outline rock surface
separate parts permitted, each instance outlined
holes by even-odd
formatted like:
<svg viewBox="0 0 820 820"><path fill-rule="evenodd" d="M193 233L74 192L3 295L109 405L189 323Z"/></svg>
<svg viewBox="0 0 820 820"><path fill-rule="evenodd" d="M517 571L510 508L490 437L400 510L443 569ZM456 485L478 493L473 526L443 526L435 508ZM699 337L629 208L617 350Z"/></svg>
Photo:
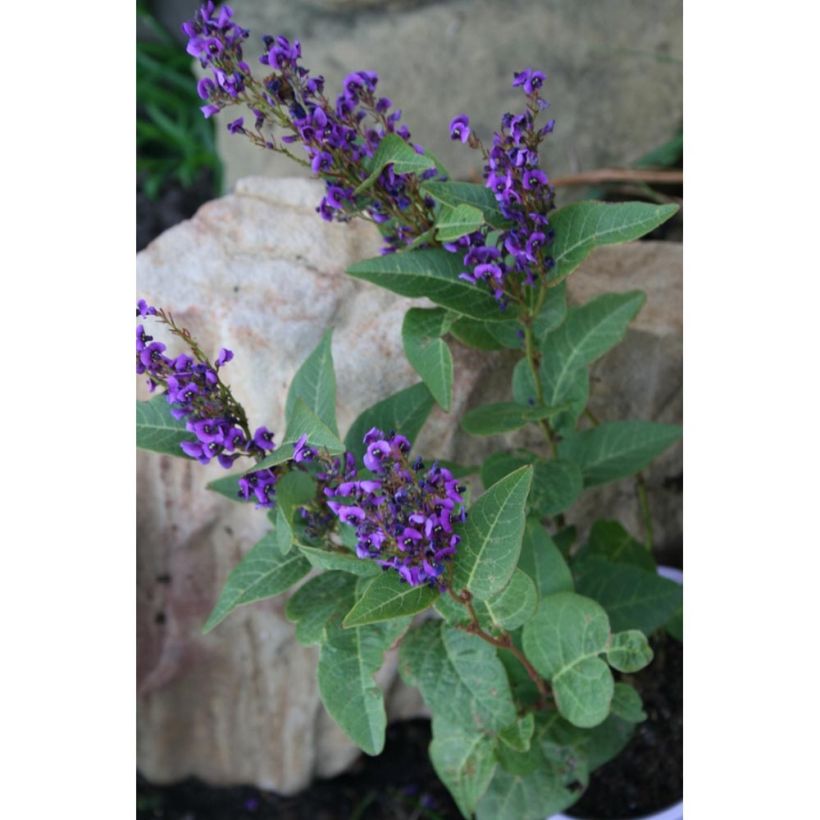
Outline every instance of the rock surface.
<svg viewBox="0 0 820 820"><path fill-rule="evenodd" d="M369 0L234 0L235 18L253 33L247 49L251 63L256 63L263 33L301 39L305 66L326 77L329 96L334 97L347 73L365 68L380 73L380 90L400 107L415 139L433 151L456 178L468 178L477 168L476 154L447 138L450 118L465 111L487 141L504 112L521 109L522 95L510 87L513 72L532 65L548 73L545 94L558 125L543 151L543 165L553 176L615 164L628 164L669 139L682 122L682 0L455 0L396 2ZM244 138L228 134L224 125L237 115L227 111L218 118L218 150L224 162L227 189L242 177L253 174L281 177L299 175L300 169L287 159L254 147ZM166 0L162 17L174 32L196 6L191 0Z"/></svg>
<svg viewBox="0 0 820 820"><path fill-rule="evenodd" d="M193 774L215 784L251 783L287 794L301 789L315 776L333 775L348 766L358 753L320 706L315 677L316 649L299 646L283 613L284 597L242 607L206 637L199 632L230 570L267 529L265 515L207 491L204 485L224 472L181 459L140 452L138 463L138 766L154 782L169 782ZM138 255L138 292L150 302L170 309L208 351L227 346L237 354L224 373L252 421L282 432L286 389L295 371L327 327L334 327L333 350L337 374L339 427L343 433L362 409L418 380L402 354L400 330L403 313L412 302L342 275L347 264L377 253L380 241L371 226L361 222L345 226L321 222L313 210L322 188L316 181L249 179L240 181L234 194L206 204L193 219L169 230ZM649 300L624 342L594 369L593 409L600 418L636 417L679 421L681 409L681 250L676 244L648 242L599 250L571 279L571 297L583 300L606 290L645 289ZM435 408L418 442L418 451L475 464L497 447L522 443L520 434L477 439L460 432L451 420L471 405L508 399L513 352L485 354L452 343L457 372L452 417ZM675 549L680 543L679 448L667 454L648 474L658 544ZM588 525L594 518L617 515L638 535L640 531L631 481L605 486L567 515ZM397 682L393 657L380 674L392 718L420 713L419 697Z"/></svg>

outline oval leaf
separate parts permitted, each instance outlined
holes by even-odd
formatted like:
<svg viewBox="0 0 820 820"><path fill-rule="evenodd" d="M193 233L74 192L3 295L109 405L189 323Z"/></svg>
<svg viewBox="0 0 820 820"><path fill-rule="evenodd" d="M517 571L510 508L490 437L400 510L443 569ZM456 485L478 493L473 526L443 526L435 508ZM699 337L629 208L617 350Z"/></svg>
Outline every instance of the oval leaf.
<svg viewBox="0 0 820 820"><path fill-rule="evenodd" d="M336 417L336 382L331 347L332 330L326 331L318 345L299 368L292 381L288 392L285 411L287 423L290 427L297 399L302 399L305 403L334 434L338 436Z"/></svg>
<svg viewBox="0 0 820 820"><path fill-rule="evenodd" d="M405 354L408 360L420 376L439 405L446 411L450 409L453 379L453 358L448 346L440 337L445 332L450 314L442 309L427 309L413 308L406 312L402 328L402 337Z"/></svg>
<svg viewBox="0 0 820 820"><path fill-rule="evenodd" d="M640 671L652 661L654 655L645 635L638 630L628 630L612 635L606 653L607 661L613 668L625 673L632 673Z"/></svg>
<svg viewBox="0 0 820 820"><path fill-rule="evenodd" d="M184 441L195 441L195 436L187 430L185 421L176 419L171 415L170 408L164 395L159 395L147 401L137 401L136 412L137 428L136 439L138 448L181 457L188 458L179 446Z"/></svg>

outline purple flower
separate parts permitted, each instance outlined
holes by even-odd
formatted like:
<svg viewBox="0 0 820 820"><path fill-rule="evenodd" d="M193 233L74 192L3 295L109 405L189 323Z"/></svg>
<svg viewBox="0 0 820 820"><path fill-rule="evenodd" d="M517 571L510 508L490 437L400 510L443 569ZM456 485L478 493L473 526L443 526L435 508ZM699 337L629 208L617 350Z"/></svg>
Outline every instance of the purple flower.
<svg viewBox="0 0 820 820"><path fill-rule="evenodd" d="M453 140L459 140L465 144L468 142L471 131L469 124L469 117L465 114L460 114L453 119L450 124L450 135Z"/></svg>
<svg viewBox="0 0 820 820"><path fill-rule="evenodd" d="M302 435L293 445L294 450L293 455L293 459L296 463L309 462L314 459L316 455L316 451L307 445L307 435Z"/></svg>
<svg viewBox="0 0 820 820"><path fill-rule="evenodd" d="M240 117L227 124L227 129L231 134L244 133L244 129L243 124L244 120L243 117Z"/></svg>
<svg viewBox="0 0 820 820"><path fill-rule="evenodd" d="M534 70L530 68L514 74L513 87L518 87L522 86L526 94L530 95L536 93L542 87L546 77L542 72Z"/></svg>
<svg viewBox="0 0 820 820"><path fill-rule="evenodd" d="M200 108L205 118L209 118L220 111L220 106L212 104L208 104Z"/></svg>
<svg viewBox="0 0 820 820"><path fill-rule="evenodd" d="M269 431L265 426L261 426L256 429L253 438L253 445L263 452L271 451L275 449L275 445L273 440L274 434Z"/></svg>

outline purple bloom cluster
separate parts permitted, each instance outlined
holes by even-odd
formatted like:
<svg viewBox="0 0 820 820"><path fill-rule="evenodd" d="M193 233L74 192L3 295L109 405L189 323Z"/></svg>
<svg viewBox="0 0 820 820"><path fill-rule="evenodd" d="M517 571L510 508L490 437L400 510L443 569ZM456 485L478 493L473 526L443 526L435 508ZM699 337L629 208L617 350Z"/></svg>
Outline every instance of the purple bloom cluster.
<svg viewBox="0 0 820 820"><path fill-rule="evenodd" d="M465 520L466 513L461 506L463 489L449 471L435 463L427 470L420 458L409 464L410 442L402 435L387 435L373 427L363 438L367 448L362 461L373 477L360 478L353 455L346 453L344 460L336 459L331 471L321 475L328 507L341 523L355 527L357 541L356 552L359 558L373 560L383 568L396 570L403 580L411 585L429 584L436 587L448 561L455 553L460 537L453 530L454 524Z"/></svg>
<svg viewBox="0 0 820 820"><path fill-rule="evenodd" d="M547 214L554 206L554 190L544 172L540 170L538 148L541 142L554 128L554 119L538 129L535 122L537 113L550 105L539 96L545 77L543 72L527 69L514 75L513 86L522 88L527 96L526 111L516 115L507 113L503 117L500 131L494 133L491 150L484 152L486 163L484 169L485 186L493 192L502 215L512 223L511 227L501 232L494 244L487 244L489 229L485 228L444 245L449 251L463 254L463 262L468 269L459 276L472 283L486 282L502 307L508 300L509 274L517 273L524 284L532 286L555 263L546 250L554 237ZM460 114L452 120L450 127L451 138L478 148L480 143L471 130L468 115Z"/></svg>
<svg viewBox="0 0 820 820"><path fill-rule="evenodd" d="M209 0L183 28L189 38L188 52L199 58L203 67L213 68L213 77L199 81L199 95L208 101L202 110L207 117L228 105L245 103L253 114L254 127L246 127L242 116L228 124L228 131L244 134L260 147L292 155L286 146L299 142L307 154L306 164L326 181L326 193L316 210L324 219L346 221L361 210L377 224L395 220L396 228L385 232L385 253L403 248L432 226L432 199L424 203L414 174L397 174L389 164L363 199L353 192L368 175L366 164L389 132L411 144L408 126L399 124L401 110L391 110L393 101L376 93L378 78L374 72L356 71L345 78L342 92L333 103L324 96L324 79L299 65L301 45L282 36L263 36L265 51L259 61L271 72L259 82L251 75L249 66L242 59L241 43L249 33L231 22L232 10L224 5L218 12ZM433 178L438 172L433 168L420 174L421 179ZM272 132L277 125L284 132L278 139ZM418 153L423 153L421 146L412 145Z"/></svg>
<svg viewBox="0 0 820 820"><path fill-rule="evenodd" d="M181 354L173 358L165 355L166 345L146 333L143 324L138 324L136 332L136 374L147 374L149 388L152 392L159 386L164 387L171 414L178 419L187 419L186 428L195 435L195 440L182 442L180 446L186 455L205 465L215 458L222 467L229 468L242 456L260 458L275 448L272 433L264 426L258 427L252 437L238 416L237 408L219 379L219 370L233 358L233 353L226 348L221 349L213 367L204 357ZM259 506L272 507L276 475L273 470L264 469L246 475L238 481L240 497L246 500L255 499ZM137 305L137 317L155 316L183 335L164 314L141 299Z"/></svg>

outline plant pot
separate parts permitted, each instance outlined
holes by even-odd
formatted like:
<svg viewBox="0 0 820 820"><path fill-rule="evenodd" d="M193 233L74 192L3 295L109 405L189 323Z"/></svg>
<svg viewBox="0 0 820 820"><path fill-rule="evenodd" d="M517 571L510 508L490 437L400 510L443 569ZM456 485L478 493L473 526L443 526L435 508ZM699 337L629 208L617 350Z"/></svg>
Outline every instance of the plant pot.
<svg viewBox="0 0 820 820"><path fill-rule="evenodd" d="M630 820L682 820L683 816L683 800L667 808L635 818L630 818ZM658 566L657 570L658 574L681 585L683 584L683 575L682 571L676 568L665 566ZM549 820L595 820L595 818L579 817L561 813L550 816Z"/></svg>

